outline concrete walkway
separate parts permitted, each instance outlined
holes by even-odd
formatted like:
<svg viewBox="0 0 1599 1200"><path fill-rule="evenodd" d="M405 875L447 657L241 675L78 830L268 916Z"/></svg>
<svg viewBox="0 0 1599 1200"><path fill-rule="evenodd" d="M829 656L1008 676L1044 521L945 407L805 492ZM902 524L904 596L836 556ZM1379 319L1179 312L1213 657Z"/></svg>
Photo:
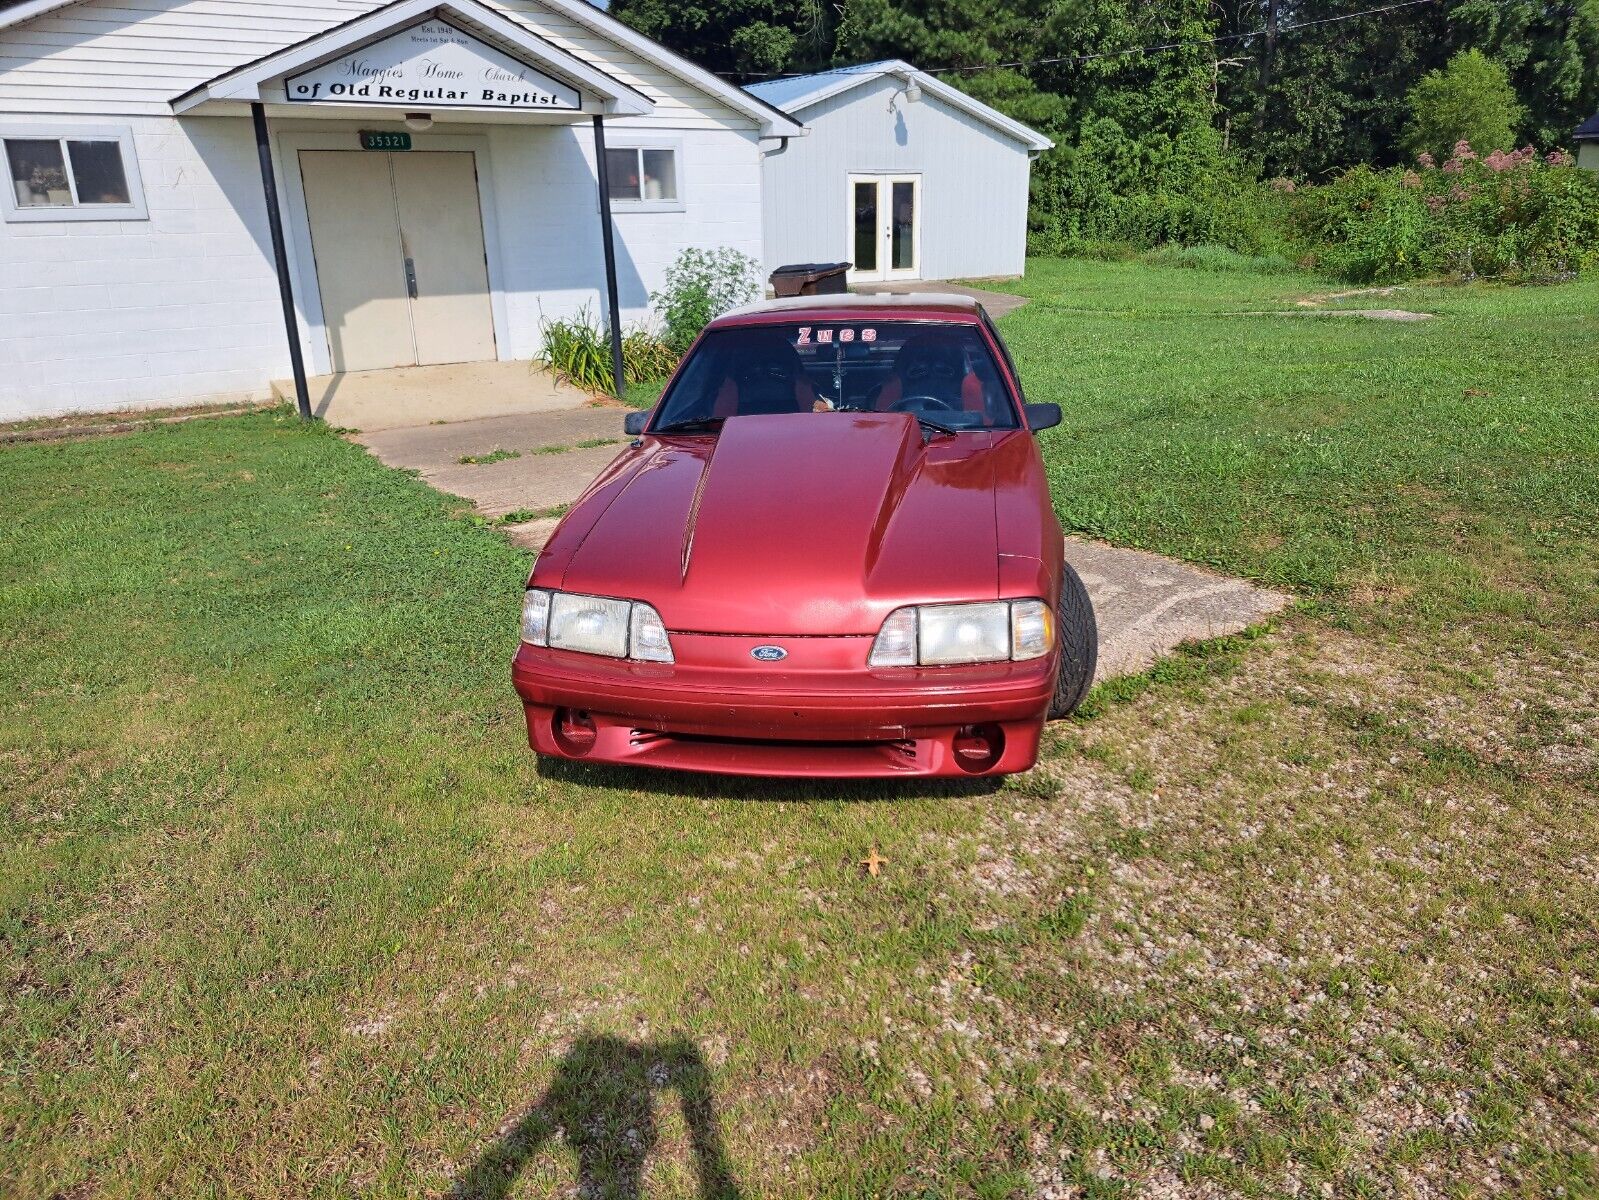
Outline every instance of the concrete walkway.
<svg viewBox="0 0 1599 1200"><path fill-rule="evenodd" d="M1096 680L1143 671L1184 641L1206 640L1240 631L1286 608L1292 597L1160 555L1066 537L1065 556L1081 576L1093 603L1101 636Z"/></svg>
<svg viewBox="0 0 1599 1200"><path fill-rule="evenodd" d="M472 500L487 517L499 518L508 513L541 514L502 528L515 543L533 552L543 545L560 518L554 510L569 504L622 447L624 408L585 407L553 412L528 413L447 424L357 433L353 437L389 466L415 470L438 489ZM1286 607L1291 597L1157 555L1068 537L1065 556L1080 573L1094 603L1101 636L1098 679L1141 671L1184 641L1203 640L1239 631ZM463 458L496 457L496 461L462 463Z"/></svg>
<svg viewBox="0 0 1599 1200"><path fill-rule="evenodd" d="M485 516L498 519L515 512L543 513L570 503L621 448L626 408L589 406L554 411L522 413L453 423L361 432L351 435L388 466L416 471L437 489L470 499ZM557 523L557 516L543 516L503 527L512 540L532 550L539 548ZM493 459L470 463L462 459Z"/></svg>
<svg viewBox="0 0 1599 1200"><path fill-rule="evenodd" d="M308 382L312 413L334 426L369 431L420 426L439 421L461 422L487 417L574 408L589 402L589 395L557 381L549 371L531 361L469 363L397 368L312 377ZM292 381L274 381L271 388L278 398L293 403L295 395Z"/></svg>

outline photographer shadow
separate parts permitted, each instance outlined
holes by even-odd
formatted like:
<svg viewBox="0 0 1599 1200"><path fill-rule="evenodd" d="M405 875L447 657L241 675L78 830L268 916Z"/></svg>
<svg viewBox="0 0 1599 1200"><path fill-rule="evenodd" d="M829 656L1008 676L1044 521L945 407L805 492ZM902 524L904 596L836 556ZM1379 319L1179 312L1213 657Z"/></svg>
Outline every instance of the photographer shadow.
<svg viewBox="0 0 1599 1200"><path fill-rule="evenodd" d="M508 1196L520 1172L556 1135L576 1156L580 1195L586 1200L641 1200L644 1167L657 1139L656 1093L676 1091L693 1148L700 1200L739 1200L740 1193L725 1161L708 1073L699 1049L685 1037L641 1045L608 1035L581 1038L562 1060L552 1083L533 1108L456 1180L451 1194L464 1200L500 1200Z"/></svg>

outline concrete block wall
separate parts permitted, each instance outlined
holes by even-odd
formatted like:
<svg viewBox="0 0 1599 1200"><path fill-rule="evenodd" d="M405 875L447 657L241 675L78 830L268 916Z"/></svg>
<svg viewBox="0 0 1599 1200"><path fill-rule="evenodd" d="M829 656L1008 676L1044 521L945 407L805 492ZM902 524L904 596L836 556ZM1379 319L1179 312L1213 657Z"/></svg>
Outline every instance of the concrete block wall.
<svg viewBox="0 0 1599 1200"><path fill-rule="evenodd" d="M51 123L132 128L150 218L144 221L0 223L0 420L262 398L290 371L252 130L241 118L51 118ZM478 127L488 137L507 329L499 356L522 359L538 354L542 318L572 315L586 305L597 318L603 311L603 257L590 127L493 126ZM626 144L630 135L678 145L682 212L616 212L618 270L625 323L649 321L649 294L661 286L667 266L683 248L732 246L758 260L761 254L761 166L754 129L664 129L654 125L611 133L614 144ZM26 129L26 121L0 117L0 128Z"/></svg>
<svg viewBox="0 0 1599 1200"><path fill-rule="evenodd" d="M542 319L569 317L585 307L598 319L603 316L603 252L591 131L586 127L497 127L490 131L512 357L529 358L539 353ZM666 212L630 211L622 204L614 208L619 294L625 324L652 324L649 296L663 285L666 270L682 249L731 247L761 261L761 165L755 132L620 128L608 131L609 145L626 146L633 137L679 148L678 178L683 211Z"/></svg>
<svg viewBox="0 0 1599 1200"><path fill-rule="evenodd" d="M50 124L132 128L149 215L148 220L0 223L0 419L264 397L269 379L287 371L288 356L276 294L255 153L247 122L133 117L51 117ZM26 129L26 120L0 118L0 128Z"/></svg>

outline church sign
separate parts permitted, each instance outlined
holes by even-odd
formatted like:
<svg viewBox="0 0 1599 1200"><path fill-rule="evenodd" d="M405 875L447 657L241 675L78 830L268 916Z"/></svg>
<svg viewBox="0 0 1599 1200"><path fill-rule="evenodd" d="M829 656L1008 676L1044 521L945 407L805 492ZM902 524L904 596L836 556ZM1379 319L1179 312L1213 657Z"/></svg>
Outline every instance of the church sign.
<svg viewBox="0 0 1599 1200"><path fill-rule="evenodd" d="M579 111L582 102L577 90L537 71L440 19L427 20L284 81L289 102L407 107Z"/></svg>

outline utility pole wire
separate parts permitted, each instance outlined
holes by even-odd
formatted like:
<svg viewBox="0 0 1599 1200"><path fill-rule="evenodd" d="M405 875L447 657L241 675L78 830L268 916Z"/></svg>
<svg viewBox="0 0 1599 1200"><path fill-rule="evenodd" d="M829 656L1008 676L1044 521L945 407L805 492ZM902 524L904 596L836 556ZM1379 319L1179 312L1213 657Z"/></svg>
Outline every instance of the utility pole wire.
<svg viewBox="0 0 1599 1200"><path fill-rule="evenodd" d="M1400 0L1398 2L1357 12L1281 25L1276 22L1277 6L1274 1L1269 8L1269 25L1252 31L1208 38L1162 43L1083 55L1054 57L968 66L917 68L927 74L961 73L1079 63L1246 40L1266 35L1270 49L1274 51L1279 36L1296 30L1339 23L1428 4L1437 4L1442 0ZM788 78L854 72L857 67L843 67L817 72L719 72L727 77L762 79Z"/></svg>

